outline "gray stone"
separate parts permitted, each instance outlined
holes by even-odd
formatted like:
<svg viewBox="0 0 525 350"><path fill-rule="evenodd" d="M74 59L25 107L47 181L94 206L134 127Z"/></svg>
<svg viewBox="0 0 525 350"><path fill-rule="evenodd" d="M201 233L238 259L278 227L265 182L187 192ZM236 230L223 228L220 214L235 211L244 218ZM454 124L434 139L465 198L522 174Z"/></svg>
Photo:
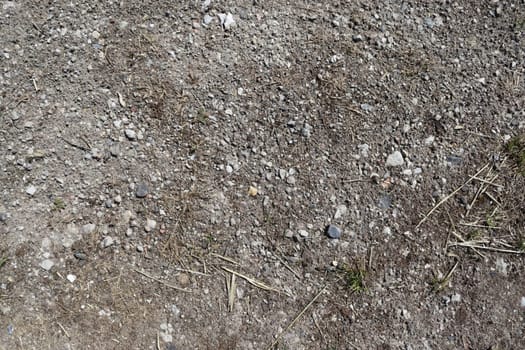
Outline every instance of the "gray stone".
<svg viewBox="0 0 525 350"><path fill-rule="evenodd" d="M83 225L80 231L82 235L90 234L94 232L96 228L96 225L91 223L89 224L87 224Z"/></svg>
<svg viewBox="0 0 525 350"><path fill-rule="evenodd" d="M40 267L45 270L48 271L54 266L54 262L53 261L49 259L45 259L40 263Z"/></svg>
<svg viewBox="0 0 525 350"><path fill-rule="evenodd" d="M6 220L7 222L8 214L4 212L0 212L0 222L5 222Z"/></svg>
<svg viewBox="0 0 525 350"><path fill-rule="evenodd" d="M36 193L37 189L35 186L31 185L26 188L26 193L31 196L32 196Z"/></svg>
<svg viewBox="0 0 525 350"><path fill-rule="evenodd" d="M392 204L392 200L390 196L391 195L385 194L383 195L381 195L378 202L378 207L385 210L390 208Z"/></svg>
<svg viewBox="0 0 525 350"><path fill-rule="evenodd" d="M302 130L302 134L305 138L309 138L311 135L313 129L311 125L307 123L306 123L303 128Z"/></svg>
<svg viewBox="0 0 525 350"><path fill-rule="evenodd" d="M103 248L106 248L112 246L114 243L114 239L110 236L106 236L103 240L101 244Z"/></svg>
<svg viewBox="0 0 525 350"><path fill-rule="evenodd" d="M305 238L309 236L309 232L305 230L299 230L298 232L300 236Z"/></svg>
<svg viewBox="0 0 525 350"><path fill-rule="evenodd" d="M85 255L83 252L77 252L79 251L75 252L73 253L75 254L73 254L75 258L82 261L87 259L86 253Z"/></svg>
<svg viewBox="0 0 525 350"><path fill-rule="evenodd" d="M155 220L151 219L147 219L146 224L144 228L146 232L150 232L155 229L157 224Z"/></svg>
<svg viewBox="0 0 525 350"><path fill-rule="evenodd" d="M143 198L147 196L149 192L149 190L147 184L143 183L139 183L137 186L135 193L136 197L139 198Z"/></svg>
<svg viewBox="0 0 525 350"><path fill-rule="evenodd" d="M334 216L334 220L338 220L340 219L346 215L348 210L347 209L346 205L342 204L337 206Z"/></svg>
<svg viewBox="0 0 525 350"><path fill-rule="evenodd" d="M395 151L387 157L386 166L390 167L394 167L401 166L404 164L404 159L400 151Z"/></svg>
<svg viewBox="0 0 525 350"><path fill-rule="evenodd" d="M137 137L137 135L135 131L131 129L126 129L125 132L125 136L130 140L135 140Z"/></svg>
<svg viewBox="0 0 525 350"><path fill-rule="evenodd" d="M326 233L329 238L334 239L339 239L341 236L341 229L338 227L334 225L329 225L326 230Z"/></svg>

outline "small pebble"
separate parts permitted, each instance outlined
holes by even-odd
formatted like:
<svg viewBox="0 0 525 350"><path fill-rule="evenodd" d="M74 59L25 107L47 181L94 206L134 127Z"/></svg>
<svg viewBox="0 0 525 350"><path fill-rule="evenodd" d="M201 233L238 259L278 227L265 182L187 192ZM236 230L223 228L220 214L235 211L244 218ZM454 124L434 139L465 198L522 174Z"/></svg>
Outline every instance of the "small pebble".
<svg viewBox="0 0 525 350"><path fill-rule="evenodd" d="M113 201L110 199L109 199L105 201L105 204L106 208L112 208L113 206Z"/></svg>
<svg viewBox="0 0 525 350"><path fill-rule="evenodd" d="M96 228L96 225L91 223L90 223L82 226L80 232L83 235L90 234L94 232Z"/></svg>
<svg viewBox="0 0 525 350"><path fill-rule="evenodd" d="M31 185L32 186L27 187L26 189L26 193L31 196L32 196L36 193L37 189L36 187Z"/></svg>
<svg viewBox="0 0 525 350"><path fill-rule="evenodd" d="M387 157L386 166L389 167L393 167L400 166L404 164L404 159L400 151L395 151Z"/></svg>
<svg viewBox="0 0 525 350"><path fill-rule="evenodd" d="M122 197L119 195L118 195L113 198L115 199L113 199L116 204L120 204L122 201Z"/></svg>
<svg viewBox="0 0 525 350"><path fill-rule="evenodd" d="M326 233L329 238L334 239L339 239L341 236L341 229L334 225L329 225L326 230Z"/></svg>
<svg viewBox="0 0 525 350"><path fill-rule="evenodd" d="M135 131L131 129L126 129L125 132L125 136L130 140L135 140L137 137L137 135Z"/></svg>
<svg viewBox="0 0 525 350"><path fill-rule="evenodd" d="M301 237L305 237L305 238L309 236L309 232L305 230L299 230L298 232Z"/></svg>
<svg viewBox="0 0 525 350"><path fill-rule="evenodd" d="M110 236L106 236L103 240L101 244L103 248L106 248L112 246L114 243L114 239Z"/></svg>
<svg viewBox="0 0 525 350"><path fill-rule="evenodd" d="M525 297L521 297L521 307L525 308Z"/></svg>
<svg viewBox="0 0 525 350"><path fill-rule="evenodd" d="M77 278L76 276L72 274L68 274L67 277L66 277L69 282L73 283L76 279Z"/></svg>
<svg viewBox="0 0 525 350"><path fill-rule="evenodd" d="M144 251L144 247L140 244L136 246L136 247L137 252L141 252L140 253Z"/></svg>
<svg viewBox="0 0 525 350"><path fill-rule="evenodd" d="M54 262L53 261L49 259L45 259L40 263L40 267L45 270L48 271L54 266Z"/></svg>
<svg viewBox="0 0 525 350"><path fill-rule="evenodd" d="M147 196L149 192L148 186L144 183L139 183L137 186L135 193L136 197L139 198L143 198Z"/></svg>
<svg viewBox="0 0 525 350"><path fill-rule="evenodd" d="M7 221L8 216L7 213L3 212L0 212L0 222L4 222Z"/></svg>
<svg viewBox="0 0 525 350"><path fill-rule="evenodd" d="M87 258L86 254L85 254L82 252L74 252L74 257L79 260L86 260Z"/></svg>
<svg viewBox="0 0 525 350"><path fill-rule="evenodd" d="M337 206L334 216L334 220L338 220L346 215L348 210L347 209L346 205L342 204Z"/></svg>
<svg viewBox="0 0 525 350"><path fill-rule="evenodd" d="M155 220L151 219L147 219L146 224L144 228L146 232L150 232L150 231L154 230L157 224Z"/></svg>

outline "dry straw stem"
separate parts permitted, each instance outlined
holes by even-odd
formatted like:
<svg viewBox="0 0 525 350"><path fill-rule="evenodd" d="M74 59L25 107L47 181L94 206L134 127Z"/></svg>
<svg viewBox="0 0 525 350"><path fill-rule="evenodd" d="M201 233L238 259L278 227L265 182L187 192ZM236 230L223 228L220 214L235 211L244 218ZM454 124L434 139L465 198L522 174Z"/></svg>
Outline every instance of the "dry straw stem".
<svg viewBox="0 0 525 350"><path fill-rule="evenodd" d="M275 346L280 340L284 334L290 330L295 324L304 314L315 302L321 295L325 290L328 286L326 284L314 297L290 323L279 335L277 335L273 343L269 344L271 345L267 347L267 350L272 350Z"/></svg>
<svg viewBox="0 0 525 350"><path fill-rule="evenodd" d="M142 275L159 283L170 288L178 291L187 293L191 293L191 291L174 286L159 279L150 275L145 272L141 271L137 269L132 269L136 272Z"/></svg>
<svg viewBox="0 0 525 350"><path fill-rule="evenodd" d="M214 257L216 257L227 262L231 263L235 265L240 265L240 264L232 259L215 253L211 253L210 255Z"/></svg>
<svg viewBox="0 0 525 350"><path fill-rule="evenodd" d="M431 209L420 222L416 225L416 229L420 227L433 213L435 211L442 205L446 202L462 189L462 188L468 184L481 174L489 165L488 163L480 169L475 175L471 176L468 180L455 190L447 196L444 198Z"/></svg>
<svg viewBox="0 0 525 350"><path fill-rule="evenodd" d="M229 312L232 312L233 310L235 300L236 286L236 275L231 273L230 277L226 277L227 290L228 296L228 306Z"/></svg>
<svg viewBox="0 0 525 350"><path fill-rule="evenodd" d="M235 271L228 268L222 265L222 269L241 278L242 278L254 286L261 289L268 291L272 291L280 293L284 293L288 295L286 292L278 290L252 278Z"/></svg>
<svg viewBox="0 0 525 350"><path fill-rule="evenodd" d="M482 242L478 242L469 241L465 242L457 242L449 244L452 246L468 247L468 248L484 250L497 252L511 254L525 254L525 252L523 251L507 249L494 247L480 245L477 243L484 243Z"/></svg>

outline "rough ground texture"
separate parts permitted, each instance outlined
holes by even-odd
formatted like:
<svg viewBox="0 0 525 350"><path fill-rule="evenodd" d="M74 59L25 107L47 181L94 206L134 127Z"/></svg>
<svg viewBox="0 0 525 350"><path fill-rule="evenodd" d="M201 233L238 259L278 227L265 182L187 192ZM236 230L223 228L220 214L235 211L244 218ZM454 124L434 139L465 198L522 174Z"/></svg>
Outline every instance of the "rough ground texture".
<svg viewBox="0 0 525 350"><path fill-rule="evenodd" d="M525 5L524 1L285 1L281 0L179 1L50 1L0 1L0 349L525 349L523 334L525 310L524 217L525 111L524 65Z"/></svg>

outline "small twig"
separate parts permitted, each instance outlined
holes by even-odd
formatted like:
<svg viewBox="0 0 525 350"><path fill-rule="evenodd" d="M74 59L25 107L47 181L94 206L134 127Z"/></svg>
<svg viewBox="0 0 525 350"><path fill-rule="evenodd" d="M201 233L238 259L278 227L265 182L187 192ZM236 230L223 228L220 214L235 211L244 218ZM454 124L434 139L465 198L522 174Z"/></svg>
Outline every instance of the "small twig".
<svg viewBox="0 0 525 350"><path fill-rule="evenodd" d="M488 163L478 171L475 175L470 177L468 180L455 190L444 198L431 209L420 222L416 225L416 229L420 227L430 216L435 211L443 204L451 198L457 193L465 186L469 183L476 177L484 171L489 165Z"/></svg>
<svg viewBox="0 0 525 350"><path fill-rule="evenodd" d="M38 92L39 90L39 89L37 85L36 81L33 77L32 80L32 81L35 91Z"/></svg>
<svg viewBox="0 0 525 350"><path fill-rule="evenodd" d="M463 226L479 228L492 229L503 229L502 227L494 226L484 225L472 223L468 223L460 222L459 224Z"/></svg>
<svg viewBox="0 0 525 350"><path fill-rule="evenodd" d="M226 257L223 256L215 253L210 253L210 255L211 255L218 258L233 264L236 265L240 265L239 263L230 258Z"/></svg>
<svg viewBox="0 0 525 350"><path fill-rule="evenodd" d="M57 322L57 323L61 329L68 338L70 338L70 335L69 334L60 322Z"/></svg>
<svg viewBox="0 0 525 350"><path fill-rule="evenodd" d="M221 268L228 272L236 275L241 278L242 278L251 284L256 287L264 290L277 292L280 293L284 293L288 295L286 292L278 290L263 283L247 276L223 266Z"/></svg>
<svg viewBox="0 0 525 350"><path fill-rule="evenodd" d="M202 276L210 277L211 275L197 271L186 269L179 268L175 268L176 271L190 273L190 274L194 274Z"/></svg>
<svg viewBox="0 0 525 350"><path fill-rule="evenodd" d="M275 255L280 262L291 272L292 272L295 277L300 280L301 280L301 276L286 263L280 256L276 254L277 255ZM278 247L277 249L282 255L283 253Z"/></svg>
<svg viewBox="0 0 525 350"><path fill-rule="evenodd" d="M86 148L86 147L79 145L68 140L63 137L60 138L69 145L73 147L81 150L85 152L90 152L90 149Z"/></svg>
<svg viewBox="0 0 525 350"><path fill-rule="evenodd" d="M451 243L452 246L458 246L472 248L476 248L476 249L492 251L511 254L524 254L525 252L525 251L514 250L506 249L499 248L486 246L478 245L472 243L466 242L454 242L456 243Z"/></svg>
<svg viewBox="0 0 525 350"><path fill-rule="evenodd" d="M318 323L316 318L315 318L314 314L312 314L312 318L314 322L314 323L318 330L320 334L323 339L323 340L326 344L326 339L324 334L321 329Z"/></svg>
<svg viewBox="0 0 525 350"><path fill-rule="evenodd" d="M466 242L466 240L461 236L457 233L453 231L452 230L452 234L458 239L462 242ZM474 248L472 248L474 252L483 258L486 259L486 256L485 256L480 252ZM447 249L449 245L451 245L453 244L449 244L448 239L447 242Z"/></svg>
<svg viewBox="0 0 525 350"><path fill-rule="evenodd" d="M158 331L157 330L156 343L157 350L161 350L160 343L160 336Z"/></svg>
<svg viewBox="0 0 525 350"><path fill-rule="evenodd" d="M483 183L487 184L500 188L504 188L504 186L499 184L497 184L493 182L497 177L496 175L492 180L488 180L484 179L474 176L472 176L473 179Z"/></svg>
<svg viewBox="0 0 525 350"><path fill-rule="evenodd" d="M274 341L267 349L268 350L269 350L273 349L275 345L279 342L283 335L291 329L294 325L303 315L315 302L317 300L327 287L329 285L325 285L314 297L302 310L286 328L278 335Z"/></svg>
<svg viewBox="0 0 525 350"><path fill-rule="evenodd" d="M236 275L232 273L230 279L226 278L227 283L228 301L228 308L229 312L232 312L233 310L234 305L235 301L236 285Z"/></svg>
<svg viewBox="0 0 525 350"><path fill-rule="evenodd" d="M187 293L191 293L191 291L174 286L163 281L157 278L147 274L146 272L141 271L137 269L132 269L136 272L142 275L159 283L163 285L178 291Z"/></svg>

